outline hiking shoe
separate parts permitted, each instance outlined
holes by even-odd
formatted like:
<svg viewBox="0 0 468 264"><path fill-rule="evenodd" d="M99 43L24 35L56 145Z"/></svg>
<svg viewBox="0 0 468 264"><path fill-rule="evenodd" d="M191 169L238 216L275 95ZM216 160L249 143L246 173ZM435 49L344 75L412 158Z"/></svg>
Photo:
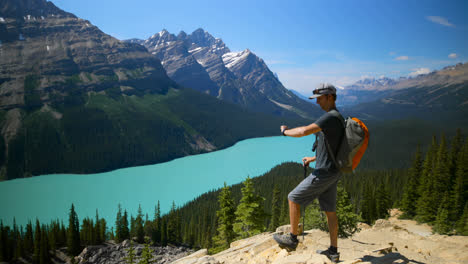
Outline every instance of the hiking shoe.
<svg viewBox="0 0 468 264"><path fill-rule="evenodd" d="M284 234L282 235L278 234L274 234L273 236L274 240L278 243L280 247L285 249L289 251L294 251L296 248L298 244L298 239L293 237L291 233L287 233L289 234Z"/></svg>
<svg viewBox="0 0 468 264"><path fill-rule="evenodd" d="M319 254L321 254L327 256L331 261L335 263L339 261L340 254L338 253L340 252L332 252L330 248L326 249L328 250L319 250L315 251Z"/></svg>

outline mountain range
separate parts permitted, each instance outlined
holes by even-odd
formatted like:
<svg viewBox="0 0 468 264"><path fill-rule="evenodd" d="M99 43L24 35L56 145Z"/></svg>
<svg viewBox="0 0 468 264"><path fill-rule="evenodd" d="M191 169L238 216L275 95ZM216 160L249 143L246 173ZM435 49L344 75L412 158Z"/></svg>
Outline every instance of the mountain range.
<svg viewBox="0 0 468 264"><path fill-rule="evenodd" d="M223 100L237 104L257 112L271 113L276 115L292 117L314 118L320 115L320 109L315 105L305 103L293 93L284 87L275 75L268 67L263 60L248 49L240 52L232 52L220 38L215 38L210 34L202 29L198 29L190 34L181 31L177 36L164 30L145 40L131 39L126 42L143 44L153 55L159 58L169 77L181 85L195 89Z"/></svg>
<svg viewBox="0 0 468 264"><path fill-rule="evenodd" d="M249 111L237 105L182 86L169 77L160 60L140 44L121 41L104 33L90 22L58 8L51 2L44 0L4 0L0 8L0 125L1 129L0 146L0 180L52 173L90 173L166 161L179 157L224 148L246 138L278 134L278 125L287 121L276 115ZM293 123L300 119L299 115L290 114L298 118Z"/></svg>
<svg viewBox="0 0 468 264"><path fill-rule="evenodd" d="M462 126L467 124L466 117L468 113L468 63L460 63L455 65L446 67L440 70L410 78L400 78L397 80L386 79L370 80L369 79L360 81L353 85L346 87L344 91L349 95L359 95L359 103L346 109L357 115L365 116L368 119L381 119L386 120L390 119L417 118L428 120L440 119L458 123Z"/></svg>
<svg viewBox="0 0 468 264"><path fill-rule="evenodd" d="M411 77L401 77L397 79L393 79L385 77L377 78L366 78L358 81L351 85L346 86L342 89L337 89L337 104L339 108L351 114L364 117L364 119L381 119L386 120L390 119L421 118L429 121L434 116L450 116L450 120L455 119L459 121L464 121L468 103L468 63L459 63L430 73ZM297 91L290 90L300 98L308 102L313 102Z"/></svg>

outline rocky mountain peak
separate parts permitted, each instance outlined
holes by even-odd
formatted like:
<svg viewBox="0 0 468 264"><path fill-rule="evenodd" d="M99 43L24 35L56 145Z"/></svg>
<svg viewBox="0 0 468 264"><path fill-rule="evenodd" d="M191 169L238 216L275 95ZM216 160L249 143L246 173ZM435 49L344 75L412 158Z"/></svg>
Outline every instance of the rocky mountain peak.
<svg viewBox="0 0 468 264"><path fill-rule="evenodd" d="M215 44L216 40L211 34L205 31L201 28L200 28L192 32L192 33L189 37L193 43L194 43L201 47L208 47L214 44Z"/></svg>
<svg viewBox="0 0 468 264"><path fill-rule="evenodd" d="M182 31L176 37L168 33L159 33L144 42L144 46L161 61L163 66L170 77L180 84L237 104L243 105L258 111L283 115L298 116L297 112L290 110L296 107L303 113L302 117L314 116L318 109L302 101L287 90L283 86L268 68L264 61L248 49L238 52L231 52L221 38L215 38L200 27L189 35ZM167 40L165 36L173 36ZM260 111L258 105L263 105Z"/></svg>
<svg viewBox="0 0 468 264"><path fill-rule="evenodd" d="M186 32L182 31L181 30L177 36L178 41L179 40L183 40L187 39L187 35Z"/></svg>
<svg viewBox="0 0 468 264"><path fill-rule="evenodd" d="M164 45L171 44L169 43L177 40L177 38L175 35L171 34L165 29L163 29L163 30L153 35L143 43L147 46L152 46L157 47L161 45Z"/></svg>
<svg viewBox="0 0 468 264"><path fill-rule="evenodd" d="M51 16L55 16L70 17L77 18L72 14L64 11L55 6L52 2L44 0L2 0L2 4L0 6L0 17L7 18L14 18L18 19L22 18L26 21L29 15L29 19L32 17L39 17L41 18Z"/></svg>

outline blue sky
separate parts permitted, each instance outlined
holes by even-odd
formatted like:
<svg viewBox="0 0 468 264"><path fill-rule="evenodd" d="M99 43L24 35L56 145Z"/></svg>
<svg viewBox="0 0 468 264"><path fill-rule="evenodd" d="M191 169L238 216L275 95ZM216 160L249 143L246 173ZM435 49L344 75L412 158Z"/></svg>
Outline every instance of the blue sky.
<svg viewBox="0 0 468 264"><path fill-rule="evenodd" d="M319 82L329 82L339 85L347 85L365 77L377 77L385 76L394 78L428 72L468 60L468 1L419 1L413 0L393 1L331 1L262 1L203 1L107 0L53 0L57 6L80 17L88 20L106 33L120 39L137 38L145 39L165 28L174 35L183 30L189 34L200 27L211 33L214 37L221 38L232 51L240 51L247 48L265 60L272 71L277 73L285 88L297 90L307 95Z"/></svg>

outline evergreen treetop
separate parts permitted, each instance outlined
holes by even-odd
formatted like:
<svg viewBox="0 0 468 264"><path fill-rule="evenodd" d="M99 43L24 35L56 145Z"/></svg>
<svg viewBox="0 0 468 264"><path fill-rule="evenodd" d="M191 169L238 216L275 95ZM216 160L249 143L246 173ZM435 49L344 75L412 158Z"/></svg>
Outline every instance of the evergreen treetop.
<svg viewBox="0 0 468 264"><path fill-rule="evenodd" d="M265 228L264 225L264 220L267 215L264 211L263 206L264 198L256 194L254 188L252 179L248 177L244 182L244 186L241 190L242 194L242 197L235 213L236 215L236 221L234 225L234 230L241 238L245 238L263 232Z"/></svg>

